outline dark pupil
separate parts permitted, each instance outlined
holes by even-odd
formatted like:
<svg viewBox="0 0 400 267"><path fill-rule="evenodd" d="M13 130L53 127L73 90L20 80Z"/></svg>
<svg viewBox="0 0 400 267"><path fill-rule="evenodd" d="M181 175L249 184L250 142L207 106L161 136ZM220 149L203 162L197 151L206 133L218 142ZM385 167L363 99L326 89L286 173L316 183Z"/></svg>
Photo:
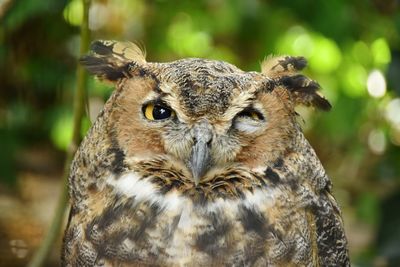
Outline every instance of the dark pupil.
<svg viewBox="0 0 400 267"><path fill-rule="evenodd" d="M165 107L157 105L155 105L153 111L153 115L154 119L158 120L163 119L169 118L171 115L171 110Z"/></svg>

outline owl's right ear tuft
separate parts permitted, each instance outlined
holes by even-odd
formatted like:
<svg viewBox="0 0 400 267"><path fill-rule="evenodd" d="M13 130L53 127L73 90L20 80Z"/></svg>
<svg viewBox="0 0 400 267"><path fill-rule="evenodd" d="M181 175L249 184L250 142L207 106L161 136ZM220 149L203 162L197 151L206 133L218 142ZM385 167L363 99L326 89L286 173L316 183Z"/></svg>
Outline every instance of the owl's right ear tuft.
<svg viewBox="0 0 400 267"><path fill-rule="evenodd" d="M106 41L99 40L93 42L90 47L91 53L80 58L81 65L84 65L89 72L101 79L113 82L123 78L131 76L130 72L133 67L147 63L145 60L145 55L139 47L130 42Z"/></svg>
<svg viewBox="0 0 400 267"><path fill-rule="evenodd" d="M261 64L262 73L266 75L269 79L264 83L264 87L267 91L271 91L278 87L282 87L288 90L293 100L295 105L301 104L302 105L315 107L321 110L328 111L331 109L331 105L327 99L323 95L319 93L320 85L306 76L299 74L299 71L303 70L307 65L307 61L304 57L284 56L278 57L269 57Z"/></svg>

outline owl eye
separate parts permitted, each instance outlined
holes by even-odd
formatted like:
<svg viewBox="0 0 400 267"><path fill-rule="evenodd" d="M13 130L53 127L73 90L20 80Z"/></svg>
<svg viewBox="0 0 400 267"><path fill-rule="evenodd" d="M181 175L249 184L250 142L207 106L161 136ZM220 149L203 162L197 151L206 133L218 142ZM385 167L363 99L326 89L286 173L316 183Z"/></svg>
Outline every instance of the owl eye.
<svg viewBox="0 0 400 267"><path fill-rule="evenodd" d="M249 108L242 111L235 116L238 118L249 118L256 121L260 121L264 120L264 116L259 112L256 110Z"/></svg>
<svg viewBox="0 0 400 267"><path fill-rule="evenodd" d="M236 115L234 120L233 121L233 127L242 132L249 133L253 133L259 130L265 120L264 115L255 109L250 107L243 110Z"/></svg>
<svg viewBox="0 0 400 267"><path fill-rule="evenodd" d="M149 103L143 106L143 111L144 115L147 119L152 121L157 120L162 120L166 119L170 117L174 114L174 111L165 105L161 104Z"/></svg>

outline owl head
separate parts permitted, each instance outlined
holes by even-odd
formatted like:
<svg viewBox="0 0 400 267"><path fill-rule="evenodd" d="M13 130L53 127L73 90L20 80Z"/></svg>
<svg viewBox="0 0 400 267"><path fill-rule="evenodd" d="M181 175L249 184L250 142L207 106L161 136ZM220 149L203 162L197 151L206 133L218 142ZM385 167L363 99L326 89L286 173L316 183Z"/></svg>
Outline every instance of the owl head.
<svg viewBox="0 0 400 267"><path fill-rule="evenodd" d="M161 177L168 177L171 163L188 184L196 186L215 178L219 173L235 166L236 170L241 168L254 169L260 166L267 166L281 157L296 145L300 129L296 121L295 106L300 104L326 110L331 108L329 102L318 92L319 84L298 73L308 64L304 58L287 56L269 58L262 63L261 72L245 72L230 64L222 61L192 58L163 63L146 62L144 53L133 43L109 41L95 41L91 47L92 53L80 59L91 74L115 84L116 90L105 106L105 112L101 115L106 122L106 133L122 151L126 165L137 166L141 162L154 171L165 170ZM150 162L162 161L163 165L156 170Z"/></svg>

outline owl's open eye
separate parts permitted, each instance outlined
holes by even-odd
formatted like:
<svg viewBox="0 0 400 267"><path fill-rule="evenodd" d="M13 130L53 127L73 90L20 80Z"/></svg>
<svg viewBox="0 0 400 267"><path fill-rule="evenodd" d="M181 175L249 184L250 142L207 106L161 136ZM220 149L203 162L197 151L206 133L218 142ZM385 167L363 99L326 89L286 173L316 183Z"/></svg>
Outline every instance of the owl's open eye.
<svg viewBox="0 0 400 267"><path fill-rule="evenodd" d="M258 111L254 109L251 108L247 108L245 109L236 115L237 118L249 118L256 121L260 121L264 120L264 116Z"/></svg>
<svg viewBox="0 0 400 267"><path fill-rule="evenodd" d="M147 103L142 108L144 116L149 120L153 121L156 120L162 120L170 118L174 113L174 111L166 105L157 103Z"/></svg>

